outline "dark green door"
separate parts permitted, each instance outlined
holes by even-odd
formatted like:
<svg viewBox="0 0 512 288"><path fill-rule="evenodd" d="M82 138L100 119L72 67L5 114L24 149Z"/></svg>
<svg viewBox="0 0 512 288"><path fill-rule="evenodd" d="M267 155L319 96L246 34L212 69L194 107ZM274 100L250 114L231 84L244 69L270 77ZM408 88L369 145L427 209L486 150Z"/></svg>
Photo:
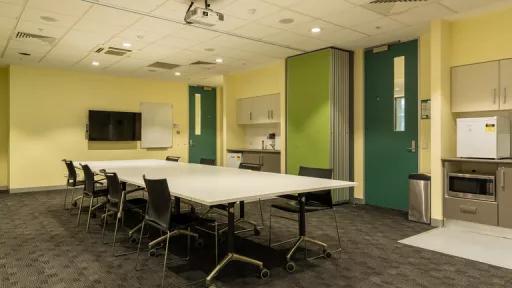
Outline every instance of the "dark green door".
<svg viewBox="0 0 512 288"><path fill-rule="evenodd" d="M216 159L216 88L197 86L189 86L189 163L199 163L201 158Z"/></svg>
<svg viewBox="0 0 512 288"><path fill-rule="evenodd" d="M389 50L381 52L366 51L365 56L365 199L367 204L401 210L408 210L408 175L418 171L418 156L417 152L418 126L418 46L417 40L389 46Z"/></svg>

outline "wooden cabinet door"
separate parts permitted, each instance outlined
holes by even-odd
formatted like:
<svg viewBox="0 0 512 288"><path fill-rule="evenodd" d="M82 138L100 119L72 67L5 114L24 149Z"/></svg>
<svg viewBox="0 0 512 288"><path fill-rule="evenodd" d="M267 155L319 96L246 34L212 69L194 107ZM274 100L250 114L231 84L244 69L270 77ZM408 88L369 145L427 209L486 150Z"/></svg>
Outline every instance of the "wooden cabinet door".
<svg viewBox="0 0 512 288"><path fill-rule="evenodd" d="M452 112L463 112L486 111L499 110L500 106L499 71L499 61L488 62L462 66L452 68L451 75L452 92L451 95L451 106Z"/></svg>
<svg viewBox="0 0 512 288"><path fill-rule="evenodd" d="M251 98L245 98L243 99L238 99L237 102L237 120L238 124L250 124L252 121L251 103Z"/></svg>
<svg viewBox="0 0 512 288"><path fill-rule="evenodd" d="M501 102L500 105L500 110L512 110L512 59L508 59L500 61L500 92L501 96L500 98Z"/></svg>
<svg viewBox="0 0 512 288"><path fill-rule="evenodd" d="M498 218L499 226L508 228L512 228L512 167L501 167L498 171L497 191L498 211Z"/></svg>
<svg viewBox="0 0 512 288"><path fill-rule="evenodd" d="M281 122L280 121L280 94L273 94L275 95L270 95L269 94L267 102L268 101L270 117L270 122L277 123Z"/></svg>

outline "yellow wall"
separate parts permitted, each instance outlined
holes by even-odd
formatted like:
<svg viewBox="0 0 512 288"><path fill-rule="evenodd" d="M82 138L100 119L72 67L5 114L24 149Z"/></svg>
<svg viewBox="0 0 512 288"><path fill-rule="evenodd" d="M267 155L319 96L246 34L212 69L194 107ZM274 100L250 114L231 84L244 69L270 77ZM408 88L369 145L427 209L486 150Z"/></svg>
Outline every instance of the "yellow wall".
<svg viewBox="0 0 512 288"><path fill-rule="evenodd" d="M431 99L430 90L430 34L427 32L419 36L419 100L427 99ZM430 164L431 160L431 139L430 135L431 119L420 119L419 128L419 171L422 173L430 173L431 168ZM419 113L421 113L421 109L418 109Z"/></svg>
<svg viewBox="0 0 512 288"><path fill-rule="evenodd" d="M461 20L451 23L450 54L450 65L454 66L501 59L506 58L512 58L512 34L510 30L512 27L512 8L503 10Z"/></svg>
<svg viewBox="0 0 512 288"><path fill-rule="evenodd" d="M364 126L364 49L357 49L354 54L354 108L354 181L358 183L354 190L354 198L364 199L364 135L365 131Z"/></svg>
<svg viewBox="0 0 512 288"><path fill-rule="evenodd" d="M243 125L237 125L237 103L236 99L257 96L280 93L281 97L281 169L284 173L285 149L285 137L284 133L285 129L285 62L282 60L260 68L241 72L224 75L224 105L225 117L224 122L225 148L243 147L245 143L245 134Z"/></svg>
<svg viewBox="0 0 512 288"><path fill-rule="evenodd" d="M5 68L0 68L0 189L6 188L8 185L8 158L9 136L9 70L6 66Z"/></svg>
<svg viewBox="0 0 512 288"><path fill-rule="evenodd" d="M188 157L188 85L184 83L130 78L122 78L97 74L17 66L11 66L10 73L10 189L60 185L64 183L65 168L60 159L95 160L149 158L163 159L167 155L179 155L186 161ZM170 102L174 108L174 122L180 126L180 136L174 131L172 148L147 150L138 148L138 142L87 142L85 134L88 109L99 109L129 111L139 111L139 102Z"/></svg>

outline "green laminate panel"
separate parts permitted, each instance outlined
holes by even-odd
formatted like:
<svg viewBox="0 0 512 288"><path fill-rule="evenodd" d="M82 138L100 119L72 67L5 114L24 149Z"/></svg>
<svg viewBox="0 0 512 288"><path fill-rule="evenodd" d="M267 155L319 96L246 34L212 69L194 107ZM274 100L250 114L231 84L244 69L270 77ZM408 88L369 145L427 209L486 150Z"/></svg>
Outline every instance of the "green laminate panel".
<svg viewBox="0 0 512 288"><path fill-rule="evenodd" d="M287 174L297 174L300 166L330 168L330 95L331 49L322 50L292 57L287 59L287 150Z"/></svg>
<svg viewBox="0 0 512 288"><path fill-rule="evenodd" d="M189 163L199 163L201 158L216 159L216 89L207 87L195 86L190 86L189 91ZM196 135L195 127L195 94L201 94L201 131L200 135Z"/></svg>

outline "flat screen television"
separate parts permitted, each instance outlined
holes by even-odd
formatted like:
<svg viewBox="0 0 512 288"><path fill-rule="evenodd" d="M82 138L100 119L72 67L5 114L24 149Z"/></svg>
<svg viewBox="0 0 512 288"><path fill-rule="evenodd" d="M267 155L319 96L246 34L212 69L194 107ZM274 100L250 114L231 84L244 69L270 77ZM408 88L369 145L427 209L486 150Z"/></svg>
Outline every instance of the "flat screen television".
<svg viewBox="0 0 512 288"><path fill-rule="evenodd" d="M89 110L88 127L88 137L89 141L139 141L141 138L141 113L131 112L100 111L94 110Z"/></svg>

